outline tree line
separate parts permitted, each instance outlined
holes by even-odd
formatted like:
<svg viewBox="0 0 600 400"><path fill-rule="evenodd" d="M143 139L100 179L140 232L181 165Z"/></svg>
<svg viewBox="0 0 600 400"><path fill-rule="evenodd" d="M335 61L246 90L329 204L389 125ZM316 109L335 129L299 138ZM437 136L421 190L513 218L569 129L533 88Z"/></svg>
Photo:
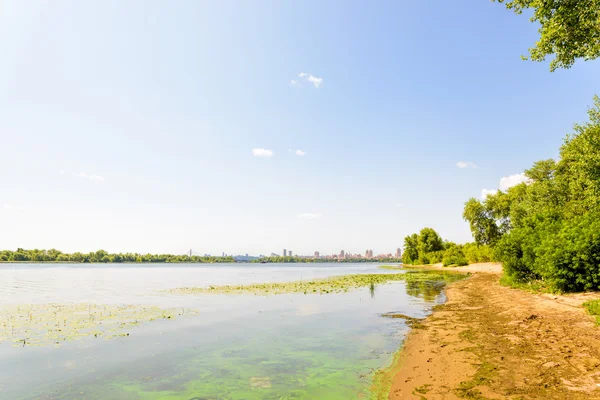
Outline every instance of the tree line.
<svg viewBox="0 0 600 400"><path fill-rule="evenodd" d="M403 263L407 264L420 265L433 264L442 262L444 266L463 266L471 263L484 262L492 261L492 253L490 247L484 244L470 243L462 244L458 244L448 241L444 241L434 229L426 227L419 232L405 237L404 244Z"/></svg>
<svg viewBox="0 0 600 400"><path fill-rule="evenodd" d="M160 254L118 253L109 253L103 250L99 250L94 252L84 253L77 252L73 253L64 253L56 249L44 250L35 249L31 250L27 250L20 248L15 251L6 250L0 251L0 262L47 262L100 263L208 263L236 262L232 256L223 257L186 255Z"/></svg>

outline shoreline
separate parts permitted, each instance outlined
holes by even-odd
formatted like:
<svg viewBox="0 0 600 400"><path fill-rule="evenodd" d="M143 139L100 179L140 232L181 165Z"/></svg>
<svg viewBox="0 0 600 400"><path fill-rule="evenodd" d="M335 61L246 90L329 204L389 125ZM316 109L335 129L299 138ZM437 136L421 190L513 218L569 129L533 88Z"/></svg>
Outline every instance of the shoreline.
<svg viewBox="0 0 600 400"><path fill-rule="evenodd" d="M464 271L473 273L469 278L450 284L446 289L447 302L435 307L433 313L410 331L391 368L391 388L388 399L513 399L600 399L600 327L596 326L593 317L587 314L581 305L584 301L600 297L600 293L585 293L566 295L535 294L499 285L500 269L499 264L487 263L466 267L446 268L439 266L420 266L415 268Z"/></svg>

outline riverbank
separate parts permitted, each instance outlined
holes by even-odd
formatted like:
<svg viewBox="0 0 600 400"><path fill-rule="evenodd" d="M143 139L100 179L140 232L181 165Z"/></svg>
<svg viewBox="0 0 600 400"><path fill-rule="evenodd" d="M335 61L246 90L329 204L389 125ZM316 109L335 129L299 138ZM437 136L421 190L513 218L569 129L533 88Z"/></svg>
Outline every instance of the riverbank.
<svg viewBox="0 0 600 400"><path fill-rule="evenodd" d="M475 273L468 279L454 283L447 288L448 301L435 309L434 313L415 328L409 335L399 356L397 372L394 377L389 398L395 399L600 399L600 329L581 306L584 301L600 297L596 294L558 295L534 294L502 286L499 282L498 264L482 264L452 269ZM426 269L439 269L435 265Z"/></svg>

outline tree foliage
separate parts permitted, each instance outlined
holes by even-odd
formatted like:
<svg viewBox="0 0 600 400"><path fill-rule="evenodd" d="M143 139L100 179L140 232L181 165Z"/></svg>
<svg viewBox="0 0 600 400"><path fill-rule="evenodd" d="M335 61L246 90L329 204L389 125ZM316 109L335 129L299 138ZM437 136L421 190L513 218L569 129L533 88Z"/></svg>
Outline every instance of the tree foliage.
<svg viewBox="0 0 600 400"><path fill-rule="evenodd" d="M473 236L478 243L484 243L491 237L496 238L487 242L494 246L494 257L502 261L505 272L510 278L519 281L542 280L551 290L566 291L600 289L600 98L594 97L595 105L589 111L589 122L574 125L574 132L567 136L561 148L559 161L549 160L538 161L524 173L529 181L489 196L483 201L471 199L465 204L464 218L469 222Z"/></svg>
<svg viewBox="0 0 600 400"><path fill-rule="evenodd" d="M554 71L558 68L570 68L577 59L590 60L600 56L600 0L496 0L500 3L504 3L506 7L518 14L522 14L524 10L530 9L533 13L530 21L539 23L539 29L540 37L535 46L529 49L529 58L533 61L544 61L547 56L554 55L555 57L550 63L550 70Z"/></svg>
<svg viewBox="0 0 600 400"><path fill-rule="evenodd" d="M404 264L422 265L431 264L442 262L444 266L456 265L461 266L470 263L483 262L491 260L491 251L489 247L485 245L479 245L475 243L469 243L462 245L443 240L439 234L431 228L423 228L420 232L409 235L404 238L404 250L402 260ZM467 258L467 251L469 255Z"/></svg>

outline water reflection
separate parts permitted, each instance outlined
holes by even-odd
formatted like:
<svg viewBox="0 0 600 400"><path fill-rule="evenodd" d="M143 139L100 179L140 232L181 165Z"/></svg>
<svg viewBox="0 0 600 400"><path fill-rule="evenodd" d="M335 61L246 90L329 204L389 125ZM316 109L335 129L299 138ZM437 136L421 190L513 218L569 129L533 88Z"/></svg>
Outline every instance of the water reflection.
<svg viewBox="0 0 600 400"><path fill-rule="evenodd" d="M420 298L426 301L435 301L442 293L446 285L455 281L465 278L466 275L454 272L438 271L418 271L418 273L430 273L432 276L432 280L428 281L406 281L406 293L411 296ZM417 273L417 271L410 271L406 273ZM440 276L443 278L440 280Z"/></svg>

